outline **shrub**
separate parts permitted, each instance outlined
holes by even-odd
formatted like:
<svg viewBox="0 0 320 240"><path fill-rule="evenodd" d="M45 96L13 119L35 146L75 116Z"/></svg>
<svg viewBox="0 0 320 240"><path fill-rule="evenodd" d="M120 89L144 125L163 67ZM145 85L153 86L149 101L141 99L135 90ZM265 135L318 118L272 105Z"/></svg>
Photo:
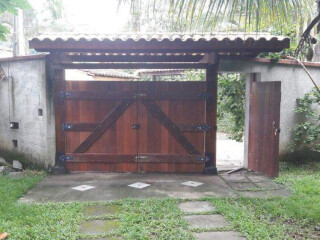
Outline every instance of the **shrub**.
<svg viewBox="0 0 320 240"><path fill-rule="evenodd" d="M308 93L302 98L297 100L298 101L298 105L295 111L300 117L301 121L294 126L293 130L294 138L290 146L290 151L296 151L302 149L306 149L317 152L320 152L320 93L315 89Z"/></svg>

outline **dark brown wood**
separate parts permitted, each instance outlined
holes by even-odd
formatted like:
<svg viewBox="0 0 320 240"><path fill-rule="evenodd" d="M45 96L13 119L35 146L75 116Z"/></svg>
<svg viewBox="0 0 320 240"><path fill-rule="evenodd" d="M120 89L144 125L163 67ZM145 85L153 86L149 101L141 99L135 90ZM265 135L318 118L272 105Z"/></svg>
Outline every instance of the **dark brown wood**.
<svg viewBox="0 0 320 240"><path fill-rule="evenodd" d="M97 100L97 99L104 100L123 100L130 99L135 100L139 99L158 100L201 100L212 97L204 92L198 92L194 91L182 92L184 91L179 92L175 91L157 92L152 93L147 91L131 92L125 92L127 91L121 92L103 91L68 91L64 92L64 97L68 99Z"/></svg>
<svg viewBox="0 0 320 240"><path fill-rule="evenodd" d="M265 174L270 177L274 177L278 176L279 166L279 135L276 130L279 129L280 115L281 84L282 82L251 82L250 98L249 129L248 166L249 169L261 173Z"/></svg>
<svg viewBox="0 0 320 240"><path fill-rule="evenodd" d="M63 129L66 131L92 131L100 124L98 123L65 123ZM202 132L209 131L211 127L203 123L192 124L180 123L176 123L176 124L182 132Z"/></svg>
<svg viewBox="0 0 320 240"><path fill-rule="evenodd" d="M175 92L178 96L182 93L205 93L205 82L194 81L180 82L169 82L153 81L142 82L130 81L126 82L76 81L68 81L66 91L88 91L92 93L99 91L107 91L119 94L131 92L154 94L160 98L156 102L159 107L181 130L185 130L184 134L188 141L199 150L200 154L190 154L175 138L147 109L145 105L141 103L141 94L138 94L134 102L85 153L74 153L75 149L83 142L104 118L106 114L122 101L121 99L73 99L65 98L67 107L65 123L73 124L73 129L89 131L74 131L66 130L66 152L68 156L79 156L83 159L90 154L94 155L97 160L90 162L76 162L77 157L72 160L67 161L67 167L69 171L93 171L136 172L140 171L153 172L202 172L204 164L204 131L197 131L197 124L205 122L205 99L198 100L166 99L161 99L161 95L165 95L166 92ZM138 129L132 128L133 123L142 126ZM135 160L134 156L142 156ZM144 156L148 156L147 160Z"/></svg>
<svg viewBox="0 0 320 240"><path fill-rule="evenodd" d="M71 172L121 172L125 173L130 172L137 172L139 171L149 173L147 172L154 173L203 173L203 163L187 163L189 164L181 163L141 163L138 165L135 163L89 163L67 162L66 165L67 169Z"/></svg>
<svg viewBox="0 0 320 240"><path fill-rule="evenodd" d="M79 146L75 151L75 153L83 153L87 151L105 132L108 128L110 128L115 121L120 117L122 113L126 111L133 102L133 100L124 100L117 106L108 114L106 116L103 120L93 131Z"/></svg>
<svg viewBox="0 0 320 240"><path fill-rule="evenodd" d="M168 155L164 154L145 154L141 155L131 154L119 154L97 153L74 153L67 156L71 158L68 162L92 162L99 163L97 162L110 163L138 163L136 162L145 163L173 163L171 162L180 163L203 163L203 157L200 155L183 155L175 154L177 155L172 154Z"/></svg>
<svg viewBox="0 0 320 240"><path fill-rule="evenodd" d="M73 64L57 64L55 67L59 69L206 69L207 66L208 68L208 63L99 63L75 63Z"/></svg>
<svg viewBox="0 0 320 240"><path fill-rule="evenodd" d="M74 62L114 62L127 62L125 63L132 62L151 62L149 63L156 62L181 62L179 63L186 62L199 62L203 57L203 55L198 54L200 55L160 55L162 56L156 55L146 55L142 56L138 55L131 56L133 55L70 55L66 56L69 62Z"/></svg>
<svg viewBox="0 0 320 240"><path fill-rule="evenodd" d="M206 167L208 172L216 173L216 139L217 127L216 129L217 123L217 89L218 75L217 71L218 65L214 65L206 70L206 92L212 95L212 97L206 100L206 123L211 126L210 130L205 133L205 147L206 155L208 160L206 163Z"/></svg>
<svg viewBox="0 0 320 240"><path fill-rule="evenodd" d="M47 75L53 85L54 102L55 114L55 118L56 140L56 165L63 165L63 162L60 161L60 156L65 154L65 148L66 144L65 139L65 131L62 130L61 126L66 120L65 115L66 111L66 107L65 100L60 97L60 92L66 90L65 74L65 70L60 70L54 69L53 65L55 56L51 56L47 61L46 65Z"/></svg>
<svg viewBox="0 0 320 240"><path fill-rule="evenodd" d="M200 154L199 150L196 149L188 140L180 130L178 126L173 122L170 119L153 100L142 100L141 102L145 105L148 111L160 122L181 145L182 147L188 151L188 153L193 154Z"/></svg>

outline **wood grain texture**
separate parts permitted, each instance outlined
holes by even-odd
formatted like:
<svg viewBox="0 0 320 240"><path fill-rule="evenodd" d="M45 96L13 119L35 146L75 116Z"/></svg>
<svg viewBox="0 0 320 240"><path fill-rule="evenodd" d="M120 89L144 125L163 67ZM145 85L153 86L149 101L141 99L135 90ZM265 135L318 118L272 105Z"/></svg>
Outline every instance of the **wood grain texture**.
<svg viewBox="0 0 320 240"><path fill-rule="evenodd" d="M67 167L69 171L124 171L133 172L138 171L165 172L202 172L204 164L203 160L204 154L204 131L197 128L199 123L205 123L205 99L200 99L195 95L205 92L205 82L136 82L132 81L110 82L94 81L90 82L78 81L71 81L67 83L66 91L75 92L111 92L116 96L124 96L127 92L136 93L147 92L151 97L151 101L157 105L156 110L166 115L172 125L177 126L177 130L185 135L185 139L196 149L192 154L183 147L172 134L148 109L142 101L148 101L139 93L135 99L121 98L123 99L109 98L65 98L66 104L66 119L65 123L72 124L73 129L65 130L67 154L72 156L73 160L67 160ZM77 148L99 125L105 119L107 114L117 107L123 101L134 101L114 122L108 122L107 130L99 132L99 136L86 147L85 153L77 152ZM168 98L169 91L176 92L178 96L187 96L187 100L180 98ZM131 124L140 124L140 129L133 129ZM148 158L135 158L138 156L143 156ZM152 95L158 100L152 100Z"/></svg>
<svg viewBox="0 0 320 240"><path fill-rule="evenodd" d="M249 136L249 143L248 166L249 169L261 173L265 174L270 177L274 177L278 176L279 166L279 134L275 134L276 128L279 128L280 116L281 85L280 82L252 82L250 92Z"/></svg>

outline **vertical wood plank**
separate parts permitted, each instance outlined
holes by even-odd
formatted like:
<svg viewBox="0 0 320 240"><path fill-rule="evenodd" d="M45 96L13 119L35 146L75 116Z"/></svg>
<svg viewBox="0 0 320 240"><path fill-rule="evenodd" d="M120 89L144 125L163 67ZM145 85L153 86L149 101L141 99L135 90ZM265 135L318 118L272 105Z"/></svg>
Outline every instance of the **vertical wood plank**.
<svg viewBox="0 0 320 240"><path fill-rule="evenodd" d="M205 155L210 160L206 162L205 167L205 173L212 174L217 174L216 161L216 139L217 127L216 129L217 123L217 87L218 80L217 65L212 65L206 69L206 92L212 95L212 97L206 100L206 114L205 112L206 120L206 124L210 125L211 129L205 133Z"/></svg>
<svg viewBox="0 0 320 240"><path fill-rule="evenodd" d="M61 155L65 154L66 139L65 132L62 128L62 124L65 123L65 116L66 108L65 99L61 95L61 91L65 91L66 87L65 74L65 69L55 69L53 65L59 60L59 55L57 54L50 53L47 64L48 68L47 69L49 74L49 78L53 81L54 91L55 116L56 141L56 165L62 166L66 165L59 159Z"/></svg>

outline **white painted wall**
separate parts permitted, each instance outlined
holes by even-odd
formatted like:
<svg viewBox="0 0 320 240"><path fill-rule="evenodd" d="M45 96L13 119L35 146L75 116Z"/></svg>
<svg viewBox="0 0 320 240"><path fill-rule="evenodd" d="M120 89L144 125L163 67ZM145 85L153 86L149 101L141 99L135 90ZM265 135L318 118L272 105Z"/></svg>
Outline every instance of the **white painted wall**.
<svg viewBox="0 0 320 240"><path fill-rule="evenodd" d="M225 60L220 60L220 72L231 72L254 73L260 73L261 81L281 81L281 102L280 125L281 130L280 139L280 156L289 152L288 147L293 138L291 130L297 122L297 116L294 111L297 106L297 99L301 98L313 88L313 85L309 78L301 66L292 64L292 65L277 63L264 63L247 60ZM246 112L245 135L245 157L244 155L245 168L247 165L248 127L249 105L249 85L250 81L248 75L247 79L246 92ZM319 66L306 66L316 81L319 86L320 84L320 63Z"/></svg>

